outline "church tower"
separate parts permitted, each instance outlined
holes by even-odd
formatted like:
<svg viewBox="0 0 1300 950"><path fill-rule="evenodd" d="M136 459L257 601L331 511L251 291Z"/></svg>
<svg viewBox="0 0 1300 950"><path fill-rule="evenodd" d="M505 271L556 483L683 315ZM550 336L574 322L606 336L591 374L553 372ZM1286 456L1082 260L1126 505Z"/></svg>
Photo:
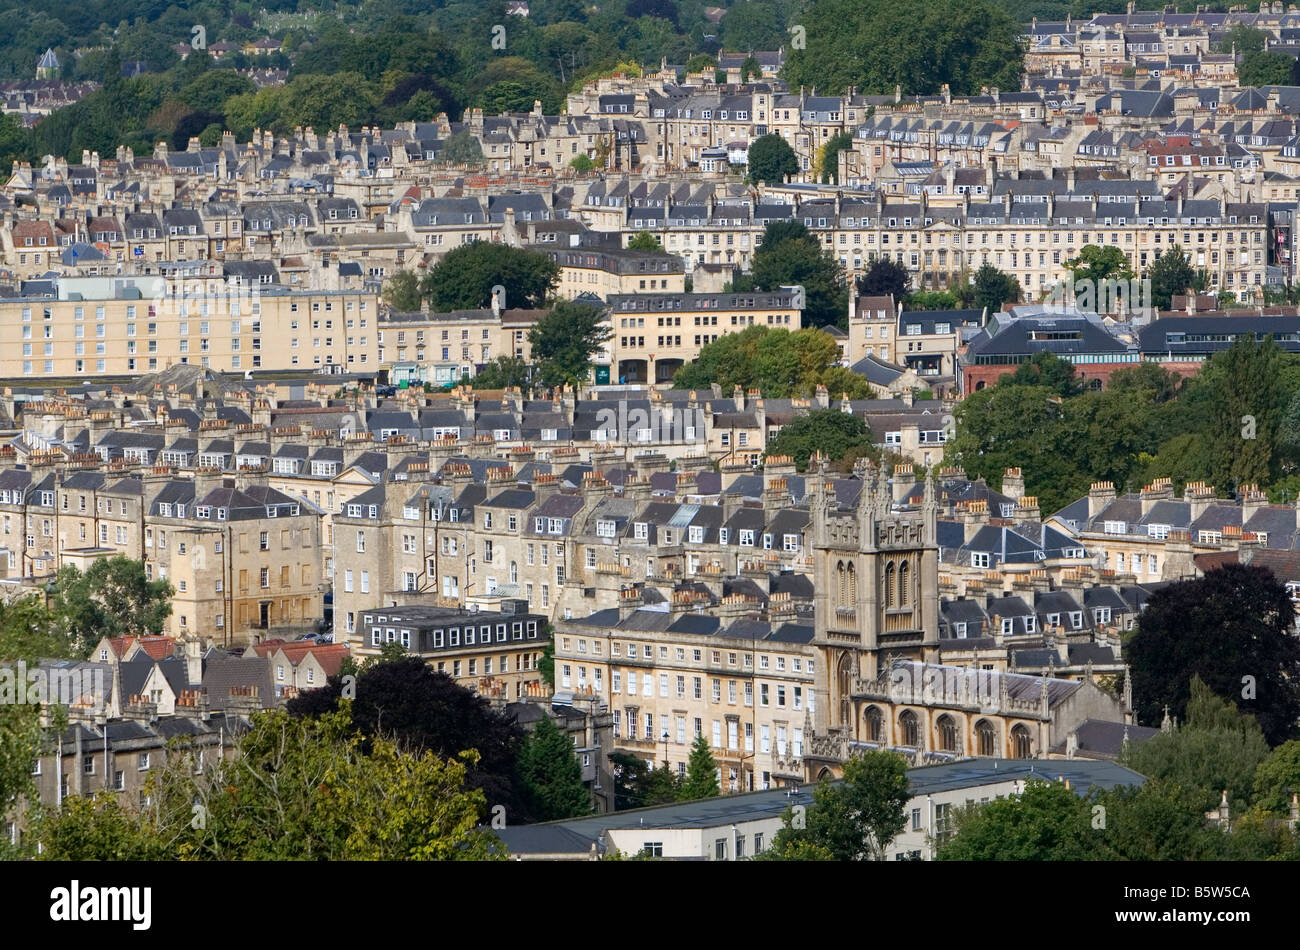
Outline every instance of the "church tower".
<svg viewBox="0 0 1300 950"><path fill-rule="evenodd" d="M814 564L815 644L819 651L815 688L815 732L825 737L835 731L847 738L854 738L856 709L853 696L858 680L872 680L886 674L892 658L936 661L938 652L938 581L937 506L933 476L928 474L920 504L904 504L897 512L887 478L870 462L857 469L862 485L854 509L840 509L823 461L810 480L810 510Z"/></svg>

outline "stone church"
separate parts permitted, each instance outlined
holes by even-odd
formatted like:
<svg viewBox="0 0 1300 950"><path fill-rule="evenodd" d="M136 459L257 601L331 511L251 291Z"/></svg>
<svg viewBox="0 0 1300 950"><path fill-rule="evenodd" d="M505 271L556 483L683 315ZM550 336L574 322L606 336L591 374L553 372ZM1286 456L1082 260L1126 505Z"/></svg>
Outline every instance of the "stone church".
<svg viewBox="0 0 1300 950"><path fill-rule="evenodd" d="M937 508L934 480L927 476L923 494L895 506L887 477L870 464L858 466L861 488L851 508L842 507L823 464L809 477L815 592L815 645L819 651L811 739L805 744L801 770L805 781L838 774L842 761L854 752L872 748L897 749L916 765L974 755L1014 758L1043 758L1086 720L1132 723L1131 700L1120 701L1093 683L938 665L939 627Z"/></svg>

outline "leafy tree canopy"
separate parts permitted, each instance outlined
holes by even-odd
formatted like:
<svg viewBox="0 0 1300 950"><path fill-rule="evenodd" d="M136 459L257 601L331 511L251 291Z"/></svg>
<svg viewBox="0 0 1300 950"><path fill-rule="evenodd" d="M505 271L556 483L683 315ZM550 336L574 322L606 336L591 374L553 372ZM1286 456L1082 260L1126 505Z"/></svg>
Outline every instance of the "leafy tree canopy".
<svg viewBox="0 0 1300 950"><path fill-rule="evenodd" d="M490 305L493 287L499 285L505 288L505 307L510 308L540 308L559 281L559 266L547 255L499 243L480 241L455 247L432 267L421 283L421 291L435 312L482 308Z"/></svg>
<svg viewBox="0 0 1300 950"><path fill-rule="evenodd" d="M789 50L782 76L791 87L815 87L827 94L839 94L851 87L868 94L893 94L898 87L906 95L934 95L947 83L955 95L977 94L983 86L1018 89L1023 57L1021 29L1003 7L988 0L938 0L919 6L898 0L813 0L799 18L805 32L806 48Z"/></svg>

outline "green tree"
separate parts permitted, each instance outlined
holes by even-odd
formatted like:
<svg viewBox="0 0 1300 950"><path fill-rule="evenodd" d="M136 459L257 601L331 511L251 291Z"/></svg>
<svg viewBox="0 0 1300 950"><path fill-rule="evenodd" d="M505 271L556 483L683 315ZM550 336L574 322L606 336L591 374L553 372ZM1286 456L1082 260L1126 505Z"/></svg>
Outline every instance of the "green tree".
<svg viewBox="0 0 1300 950"><path fill-rule="evenodd" d="M889 845L906 826L905 807L911 796L904 759L895 753L883 751L869 751L851 757L843 764L843 780L835 783L824 781L813 790L813 802L804 815L804 828L797 828L789 812L765 857L769 860L833 860L846 861L883 860Z"/></svg>
<svg viewBox="0 0 1300 950"><path fill-rule="evenodd" d="M1262 30L1239 22L1226 31L1215 45L1215 51L1221 53L1235 52L1240 55L1263 50L1268 34Z"/></svg>
<svg viewBox="0 0 1300 950"><path fill-rule="evenodd" d="M1279 459L1276 450L1280 421L1289 401L1284 374L1290 360L1269 335L1261 343L1251 334L1238 336L1230 348L1214 354L1197 378L1191 392L1202 394L1207 405L1207 418L1197 420L1205 436L1209 458L1208 474L1212 483L1222 490L1250 483L1267 484L1273 480Z"/></svg>
<svg viewBox="0 0 1300 950"><path fill-rule="evenodd" d="M1253 790L1255 803L1273 815L1286 816L1289 812L1292 797L1300 792L1300 740L1288 740L1270 751L1267 757L1259 763L1254 775Z"/></svg>
<svg viewBox="0 0 1300 950"><path fill-rule="evenodd" d="M463 129L447 137L437 153L437 161L444 164L461 164L470 165L479 163L483 161L483 155L481 147L478 141L468 130Z"/></svg>
<svg viewBox="0 0 1300 950"><path fill-rule="evenodd" d="M717 764L703 735L697 735L692 745L687 764L687 771L679 789L679 801L690 801L718 796L720 792L717 776Z"/></svg>
<svg viewBox="0 0 1300 950"><path fill-rule="evenodd" d="M813 410L789 423L767 444L768 456L792 456L799 471L806 471L812 453L817 452L832 461L839 461L851 453L858 455L869 455L874 447L870 429L861 418L835 409Z"/></svg>
<svg viewBox="0 0 1300 950"><path fill-rule="evenodd" d="M1174 784L1195 796L1195 804L1203 811L1218 805L1222 791L1228 790L1234 812L1239 812L1252 802L1256 772L1268 755L1268 746L1263 733L1253 717L1239 713L1236 706L1219 698L1195 675L1189 685L1190 696L1186 708L1186 721L1139 744L1131 744L1121 753L1121 762L1144 775Z"/></svg>
<svg viewBox="0 0 1300 950"><path fill-rule="evenodd" d="M748 52L756 50L773 50L784 44L783 24L779 22L776 10L773 6L761 3L749 2L735 4L728 9L721 21L722 42L726 49L738 52Z"/></svg>
<svg viewBox="0 0 1300 950"><path fill-rule="evenodd" d="M172 585L164 579L151 580L146 576L143 563L118 555L95 560L84 572L71 564L61 568L55 578L51 604L58 623L83 657L103 637L159 635L171 611Z"/></svg>
<svg viewBox="0 0 1300 950"><path fill-rule="evenodd" d="M911 278L906 268L901 264L888 257L873 259L867 270L858 280L858 292L864 295L875 296L892 295L896 302L904 298L908 292Z"/></svg>
<svg viewBox="0 0 1300 950"><path fill-rule="evenodd" d="M851 150L853 143L853 136L851 132L843 132L829 138L821 148L818 166L822 183L838 183L838 167L839 155L842 151Z"/></svg>
<svg viewBox="0 0 1300 950"><path fill-rule="evenodd" d="M642 805L649 806L671 804L681 800L681 788L682 780L676 771L671 769L666 761L645 774L640 795Z"/></svg>
<svg viewBox="0 0 1300 950"><path fill-rule="evenodd" d="M384 283L384 300L395 310L401 312L411 312L419 310L421 306L421 296L419 288L419 280L414 271L407 269L400 269Z"/></svg>
<svg viewBox="0 0 1300 950"><path fill-rule="evenodd" d="M1153 362L1143 362L1131 367L1118 370L1110 375L1107 386L1108 391L1130 393L1135 396L1137 391L1146 391L1151 402L1159 404L1167 403L1176 397L1182 384L1182 377Z"/></svg>
<svg viewBox="0 0 1300 950"><path fill-rule="evenodd" d="M413 754L427 751L442 759L451 759L468 750L477 754L476 761L467 764L466 781L471 788L483 791L486 802L506 805L513 822L528 820L528 802L517 786L515 766L524 734L516 720L492 708L486 699L459 685L448 675L434 671L418 657L409 655L362 668L348 693L356 696L349 706L352 722L363 738L366 749L375 738L392 738ZM345 706L344 684L339 677L331 677L322 688L306 691L290 701L287 708L294 717L321 718Z"/></svg>
<svg viewBox="0 0 1300 950"><path fill-rule="evenodd" d="M779 134L771 133L757 138L750 145L748 151L748 181L755 183L782 184L787 176L796 176L800 171L799 161L793 149Z"/></svg>
<svg viewBox="0 0 1300 950"><path fill-rule="evenodd" d="M490 304L493 286L505 287L505 306L509 308L540 308L559 281L559 267L548 255L493 242L479 241L453 248L432 268L421 283L421 290L435 312L482 308Z"/></svg>
<svg viewBox="0 0 1300 950"><path fill-rule="evenodd" d="M529 364L521 358L500 355L496 360L480 369L468 380L476 390L489 390L521 387L529 383L531 371Z"/></svg>
<svg viewBox="0 0 1300 950"><path fill-rule="evenodd" d="M366 744L352 729L347 708L315 719L294 719L282 710L255 714L251 731L238 738L234 755L211 762L196 774L191 752L172 746L165 765L151 774L147 790L154 804L138 815L127 812L119 797L108 793L39 812L33 829L46 860L176 859L191 860L479 860L505 857L504 850L494 836L475 828L484 804L482 792L463 789L467 766L476 758L473 752L454 760L401 751L389 739L375 739Z"/></svg>
<svg viewBox="0 0 1300 950"><path fill-rule="evenodd" d="M622 810L641 807L645 804L644 799L646 778L651 770L645 761L632 754L623 752L616 752L609 755L614 786L615 810Z"/></svg>
<svg viewBox="0 0 1300 950"><path fill-rule="evenodd" d="M629 238L627 248L633 250L663 252L663 247L658 237L648 230L642 230L637 232Z"/></svg>
<svg viewBox="0 0 1300 950"><path fill-rule="evenodd" d="M1127 258L1119 247L1111 246L1102 246L1089 244L1082 247L1077 258L1068 261L1066 266L1071 269L1073 281L1077 284L1081 281L1088 282L1094 289L1094 295L1101 282L1109 280L1129 280L1134 276Z"/></svg>
<svg viewBox="0 0 1300 950"><path fill-rule="evenodd" d="M541 381L546 385L555 386L566 383L575 386L586 383L591 372L592 358L612 335L602 310L591 305L567 301L559 301L530 329L528 337Z"/></svg>
<svg viewBox="0 0 1300 950"><path fill-rule="evenodd" d="M757 389L766 396L780 398L798 395L812 395L819 384L845 386L853 389L853 396L862 396L866 381L846 371L842 374L838 372L839 347L835 339L823 330L810 328L794 331L755 325L738 333L726 334L700 348L698 358L680 368L674 378L676 388L706 390L716 383L728 394L738 385L745 391ZM831 389L837 396L841 389Z"/></svg>
<svg viewBox="0 0 1300 950"><path fill-rule="evenodd" d="M813 85L827 94L840 94L852 87L865 94L893 94L896 88L909 95L934 95L947 83L955 95L977 94L983 86L1018 89L1023 57L1020 26L1003 8L987 0L935 0L920 7L900 0L813 0L798 19L806 34L806 48L789 51L781 77L793 88Z"/></svg>
<svg viewBox="0 0 1300 950"><path fill-rule="evenodd" d="M1152 305L1159 310L1170 310L1172 296L1184 294L1196 288L1198 281L1198 275L1191 265L1189 255L1185 254L1178 245L1173 245L1156 256L1148 272L1148 277L1151 283Z"/></svg>
<svg viewBox="0 0 1300 950"><path fill-rule="evenodd" d="M1121 861L1199 861L1225 858L1225 831L1207 824L1199 795L1167 781L1152 779L1139 786L1117 785L1106 791L1094 791L1085 805L1091 815L1104 818L1104 828L1094 828L1089 842L1095 859ZM1094 811L1099 804L1105 812Z"/></svg>
<svg viewBox="0 0 1300 950"><path fill-rule="evenodd" d="M973 304L976 309L987 309L989 314L1001 312L1005 303L1018 303L1023 295L1018 279L999 270L991 264L985 263L976 271L972 282L973 294Z"/></svg>
<svg viewBox="0 0 1300 950"><path fill-rule="evenodd" d="M558 729L549 715L543 715L534 730L523 742L516 765L522 792L530 801L530 813L535 821L559 820L590 814L592 810L591 797L582 780L582 769L575 755L573 741Z"/></svg>
<svg viewBox="0 0 1300 950"><path fill-rule="evenodd" d="M1243 87L1257 87L1290 84L1292 77L1292 71L1297 59L1285 53L1273 51L1256 51L1245 54L1237 68L1239 84Z"/></svg>
<svg viewBox="0 0 1300 950"><path fill-rule="evenodd" d="M549 624L547 624L547 641L544 645L538 661L537 668L543 682L554 690L555 683L554 636Z"/></svg>
<svg viewBox="0 0 1300 950"><path fill-rule="evenodd" d="M687 75L691 75L709 71L716 69L717 65L716 58L706 53L698 53L687 59L684 68Z"/></svg>
<svg viewBox="0 0 1300 950"><path fill-rule="evenodd" d="M760 63L753 55L749 55L742 61L741 68L741 82L745 83L762 78L762 68Z"/></svg>
<svg viewBox="0 0 1300 950"><path fill-rule="evenodd" d="M584 152L573 157L569 162L569 166L580 173L590 172L596 168L595 162Z"/></svg>
<svg viewBox="0 0 1300 950"><path fill-rule="evenodd" d="M999 384L1014 386L1040 386L1050 389L1057 395L1066 398L1079 395L1084 389L1075 376L1075 365L1047 351L1039 351L1027 362L1019 364L1013 373L999 380Z"/></svg>
<svg viewBox="0 0 1300 950"><path fill-rule="evenodd" d="M848 285L842 266L799 221L769 222L755 252L751 270L753 290L776 292L782 287L800 286L804 288L803 324L808 327L840 326L847 329Z"/></svg>
<svg viewBox="0 0 1300 950"><path fill-rule="evenodd" d="M1088 804L1062 784L1038 780L1027 781L1022 793L960 810L954 815L955 835L939 844L936 859L954 861L1080 861L1092 858L1094 845L1102 836L1090 827Z"/></svg>

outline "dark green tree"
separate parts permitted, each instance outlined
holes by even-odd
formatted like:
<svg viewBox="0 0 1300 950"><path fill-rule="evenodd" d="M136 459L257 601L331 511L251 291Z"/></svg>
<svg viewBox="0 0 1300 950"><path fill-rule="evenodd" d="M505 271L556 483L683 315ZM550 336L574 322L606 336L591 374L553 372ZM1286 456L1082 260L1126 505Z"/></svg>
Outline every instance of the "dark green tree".
<svg viewBox="0 0 1300 950"><path fill-rule="evenodd" d="M904 266L889 257L874 259L868 269L858 280L858 290L862 295L877 296L892 295L896 303L907 295L910 284L910 274Z"/></svg>
<svg viewBox="0 0 1300 950"><path fill-rule="evenodd" d="M1266 758L1257 765L1253 782L1254 801L1262 808L1276 816L1287 816L1293 796L1300 794L1300 740L1288 740L1270 751Z"/></svg>
<svg viewBox="0 0 1300 950"><path fill-rule="evenodd" d="M642 786L641 801L644 806L671 804L680 800L681 776L664 761L658 767L647 771Z"/></svg>
<svg viewBox="0 0 1300 950"><path fill-rule="evenodd" d="M1269 34L1259 29L1239 22L1226 31L1215 45L1215 51L1221 53L1234 52L1241 55L1263 50Z"/></svg>
<svg viewBox="0 0 1300 950"><path fill-rule="evenodd" d="M748 151L748 181L755 183L783 184L787 176L796 176L800 171L799 161L793 149L779 134L771 133L757 138L750 145Z"/></svg>
<svg viewBox="0 0 1300 950"><path fill-rule="evenodd" d="M591 371L592 358L612 335L602 310L591 305L561 300L553 306L547 315L535 323L529 334L533 358L537 362L539 377L543 384L553 386L567 383L575 387L587 381Z"/></svg>
<svg viewBox="0 0 1300 950"><path fill-rule="evenodd" d="M613 777L615 802L615 811L641 807L645 804L644 800L646 779L651 770L645 761L629 753L616 752L609 755Z"/></svg>
<svg viewBox="0 0 1300 950"><path fill-rule="evenodd" d="M986 309L990 315L1001 312L1005 303L1018 303L1023 292L1017 279L999 270L991 264L985 263L975 272L972 282L974 309Z"/></svg>
<svg viewBox="0 0 1300 950"><path fill-rule="evenodd" d="M505 288L505 307L510 308L540 308L558 282L560 268L548 255L493 242L479 241L453 248L431 269L422 282L421 290L435 312L489 307L493 287L499 285Z"/></svg>
<svg viewBox="0 0 1300 950"><path fill-rule="evenodd" d="M1172 296L1184 294L1197 287L1198 276L1190 262L1190 258L1176 244L1156 256L1148 272L1148 277L1151 282L1152 305L1159 310L1170 310Z"/></svg>
<svg viewBox="0 0 1300 950"><path fill-rule="evenodd" d="M748 2L732 5L721 20L723 46L729 51L746 52L777 49L786 39L775 7L761 3Z"/></svg>
<svg viewBox="0 0 1300 950"><path fill-rule="evenodd" d="M516 766L521 791L529 803L531 816L537 821L559 820L592 813L591 795L583 783L581 766L576 757L572 740L559 730L549 715L543 715L532 733L523 740Z"/></svg>
<svg viewBox="0 0 1300 950"><path fill-rule="evenodd" d="M679 789L679 801L689 801L718 796L720 791L716 772L718 768L707 741L702 734L696 737L692 745L687 764L687 771Z"/></svg>
<svg viewBox="0 0 1300 950"><path fill-rule="evenodd" d="M1286 589L1268 569L1229 563L1196 579L1173 583L1152 593L1138 621L1137 630L1124 649L1130 667L1139 721L1158 725L1167 706L1175 717L1183 716L1191 696L1191 678L1198 675L1215 695L1240 697L1244 710L1253 714L1271 745L1290 739L1300 715L1300 644L1291 633L1294 612Z"/></svg>
<svg viewBox="0 0 1300 950"><path fill-rule="evenodd" d="M1239 85L1244 86L1257 87L1289 84L1296 58L1286 53L1274 51L1256 51L1245 54L1237 68Z"/></svg>
<svg viewBox="0 0 1300 950"><path fill-rule="evenodd" d="M1291 360L1270 336L1257 343L1253 334L1240 335L1228 349L1214 354L1195 381L1189 395L1203 396L1205 416L1194 418L1206 438L1209 460L1208 477L1222 491L1251 483L1263 485L1273 481L1280 458L1276 450L1281 420L1290 400L1285 373Z"/></svg>
<svg viewBox="0 0 1300 950"><path fill-rule="evenodd" d="M355 695L350 707L352 723L369 742L379 735L394 738L414 753L426 751L447 759L473 748L480 758L468 768L468 786L483 790L487 802L506 805L512 821L527 821L530 803L517 787L514 767L524 735L517 722L494 710L484 698L463 687L445 673L436 672L418 657L410 656L362 668L349 692ZM304 692L289 702L288 710L292 716L319 717L336 709L345 700L343 679L332 676L324 687Z"/></svg>
<svg viewBox="0 0 1300 950"><path fill-rule="evenodd" d="M751 269L752 289L771 292L790 286L802 286L804 290L803 323L805 327L847 326L848 286L843 268L830 252L813 236L801 222L791 220L768 223L755 254Z"/></svg>

